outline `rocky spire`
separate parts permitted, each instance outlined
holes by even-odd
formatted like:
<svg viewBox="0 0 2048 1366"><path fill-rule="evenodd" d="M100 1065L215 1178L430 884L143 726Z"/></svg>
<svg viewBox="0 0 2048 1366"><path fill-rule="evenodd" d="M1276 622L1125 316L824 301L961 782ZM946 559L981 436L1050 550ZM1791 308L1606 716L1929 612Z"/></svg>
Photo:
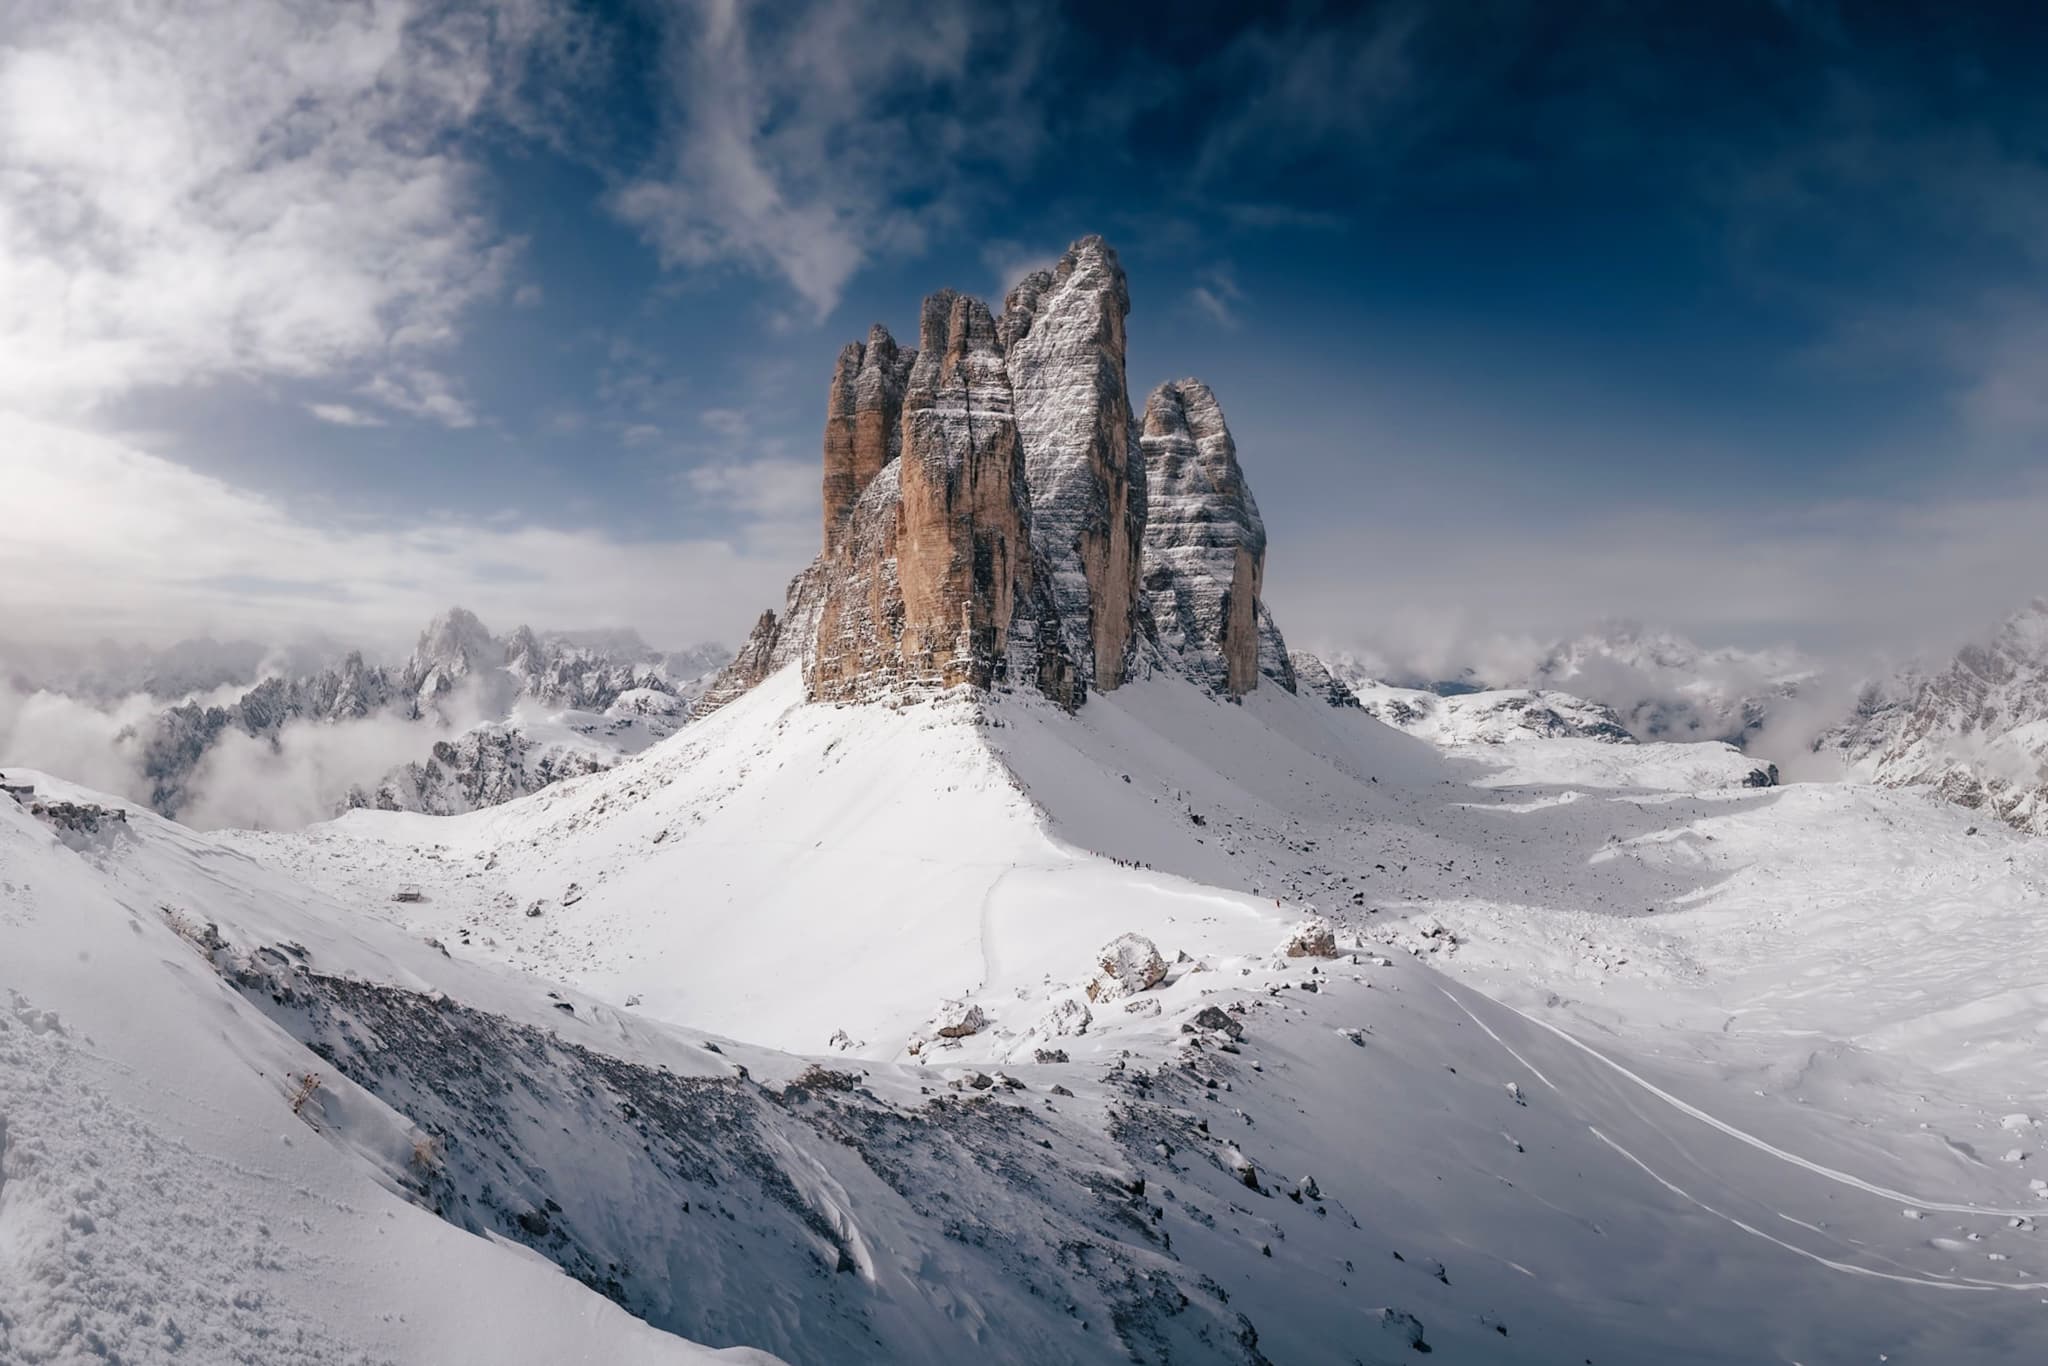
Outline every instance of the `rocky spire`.
<svg viewBox="0 0 2048 1366"><path fill-rule="evenodd" d="M1033 272L1009 292L1000 329L1030 492L1034 546L1049 575L1049 591L1081 680L1104 690L1116 688L1126 676L1136 636L1141 538L1146 515L1145 469L1132 455L1132 418L1125 376L1125 319L1129 308L1128 283L1115 253L1099 236L1075 241L1053 271Z"/></svg>
<svg viewBox="0 0 2048 1366"><path fill-rule="evenodd" d="M902 398L901 458L884 468L864 489L828 562L828 589L809 678L812 697L844 700L866 695L891 683L988 686L1005 673L1012 616L1031 588L1030 508L1009 385L994 319L982 301L943 290L925 299L919 349Z"/></svg>
<svg viewBox="0 0 2048 1366"><path fill-rule="evenodd" d="M1162 384L1147 399L1141 441L1149 499L1143 540L1144 584L1163 654L1193 676L1226 696L1239 697L1256 687L1262 671L1274 674L1292 691L1293 673L1282 642L1260 600L1267 538L1256 504L1244 479L1221 407L1209 387L1195 379Z"/></svg>
<svg viewBox="0 0 2048 1366"><path fill-rule="evenodd" d="M866 343L851 343L842 349L830 387L824 439L823 511L824 549L829 554L856 500L869 481L899 453L903 391L917 352L901 350L885 327L873 325Z"/></svg>
<svg viewBox="0 0 2048 1366"><path fill-rule="evenodd" d="M1000 319L982 301L942 290L923 301L918 349L900 348L883 328L841 352L830 389L824 443L824 552L791 585L786 611L762 616L744 648L705 698L704 710L736 697L785 664L801 660L812 700L856 701L903 689L1032 685L1070 709L1082 704L1088 688L1114 689L1140 664L1172 667L1226 696L1241 696L1267 677L1292 692L1298 684L1283 640L1261 598L1266 537L1213 393L1194 380L1164 386L1150 399L1141 444L1124 379L1127 284L1115 253L1098 237L1077 240L1053 270L1030 274L1011 291Z"/></svg>

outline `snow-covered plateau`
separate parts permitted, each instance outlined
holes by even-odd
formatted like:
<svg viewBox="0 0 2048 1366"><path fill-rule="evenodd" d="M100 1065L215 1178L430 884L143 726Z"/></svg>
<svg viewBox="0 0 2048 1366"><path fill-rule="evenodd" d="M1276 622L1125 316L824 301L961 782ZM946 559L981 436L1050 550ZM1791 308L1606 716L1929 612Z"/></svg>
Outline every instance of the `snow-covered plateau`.
<svg viewBox="0 0 2048 1366"><path fill-rule="evenodd" d="M1750 789L1734 750L1544 738L1439 750L1353 709L1265 688L1235 704L1173 676L1137 681L1070 714L1031 694L959 690L900 706L808 704L792 668L631 761L460 817L361 811L299 833L196 832L43 775L8 770L34 797L1 803L0 1361L565 1361L688 1359L708 1347L754 1348L789 1361L1405 1361L1423 1345L1455 1362L2029 1360L2048 1283L2037 1221L2048 951L2036 929L2048 849L1917 792L1833 784ZM1163 972L1099 951L1127 933L1150 941Z"/></svg>

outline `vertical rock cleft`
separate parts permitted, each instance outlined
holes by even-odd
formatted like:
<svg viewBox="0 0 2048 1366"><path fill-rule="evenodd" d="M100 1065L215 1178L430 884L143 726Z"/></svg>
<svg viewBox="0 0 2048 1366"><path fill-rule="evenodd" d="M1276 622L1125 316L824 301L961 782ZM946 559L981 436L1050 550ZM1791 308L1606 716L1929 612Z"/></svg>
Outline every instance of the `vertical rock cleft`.
<svg viewBox="0 0 2048 1366"><path fill-rule="evenodd" d="M874 324L865 343L850 343L841 351L828 394L828 412L824 435L823 513L824 551L829 554L863 488L899 453L903 393L917 353L901 349L884 326Z"/></svg>
<svg viewBox="0 0 2048 1366"><path fill-rule="evenodd" d="M903 393L899 459L882 469L860 496L827 563L827 590L808 678L813 699L854 700L893 685L987 687L1006 676L1011 623L1020 603L1031 600L1030 506L1008 379L995 321L983 301L944 290L927 298L922 311L920 347Z"/></svg>
<svg viewBox="0 0 2048 1366"><path fill-rule="evenodd" d="M1125 319L1129 309L1128 283L1115 252L1098 236L1075 241L1053 271L1033 272L1009 292L1000 329L1030 491L1034 541L1080 682L1109 691L1127 676L1135 644L1142 531L1146 516L1145 468L1133 457L1132 417L1125 374Z"/></svg>
<svg viewBox="0 0 2048 1366"><path fill-rule="evenodd" d="M1214 393L1197 379L1162 384L1147 399L1141 441L1149 501L1143 539L1144 586L1162 651L1169 661L1216 691L1235 699L1255 688L1263 671L1293 691L1293 672L1277 630L1261 601L1266 541L1262 520L1237 460L1234 443Z"/></svg>
<svg viewBox="0 0 2048 1366"><path fill-rule="evenodd" d="M881 326L840 353L829 392L823 444L823 553L791 584L787 610L762 616L747 644L704 700L703 711L721 705L787 664L801 661L812 700L849 701L953 687L1033 686L1072 710L1091 688L1113 690L1138 668L1169 667L1228 697L1241 697L1267 678L1293 692L1296 670L1262 597L1266 536L1214 394L1195 380L1164 385L1150 397L1141 434L1133 418L1125 374L1126 279L1114 251L1097 236L1077 240L1053 270L1032 273L1009 292L1000 318L981 301L944 289L923 301L918 348L900 347Z"/></svg>

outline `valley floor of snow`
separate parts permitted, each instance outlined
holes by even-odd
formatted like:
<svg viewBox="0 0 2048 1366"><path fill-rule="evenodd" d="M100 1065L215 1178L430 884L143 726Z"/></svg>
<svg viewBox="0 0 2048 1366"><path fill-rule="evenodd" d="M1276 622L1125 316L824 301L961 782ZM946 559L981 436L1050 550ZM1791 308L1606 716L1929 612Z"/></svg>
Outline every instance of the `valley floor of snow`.
<svg viewBox="0 0 2048 1366"><path fill-rule="evenodd" d="M194 832L152 817L47 819L0 801L0 1361L687 1361L721 1347L799 1362L1099 1361L1450 1362L2031 1362L2048 1342L2048 1156L2047 846L1915 792L1846 785L1741 786L1754 764L1728 747L1542 739L1437 748L1350 710L1263 689L1234 705L1165 677L1094 698L1074 717L1018 695L861 707L806 706L790 672L619 767L462 817L360 811L299 833ZM1103 981L1098 950L1127 932L1156 943L1169 967L1149 989ZM1313 919L1334 928L1337 957L1288 957L1283 946ZM105 800L34 774L40 797Z"/></svg>

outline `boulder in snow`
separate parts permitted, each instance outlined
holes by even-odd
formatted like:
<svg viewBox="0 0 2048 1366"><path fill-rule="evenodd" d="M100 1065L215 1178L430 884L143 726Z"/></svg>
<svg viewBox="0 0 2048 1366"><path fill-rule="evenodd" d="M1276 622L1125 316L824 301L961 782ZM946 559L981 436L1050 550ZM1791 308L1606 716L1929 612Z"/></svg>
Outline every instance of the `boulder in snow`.
<svg viewBox="0 0 2048 1366"><path fill-rule="evenodd" d="M1426 1353L1432 1350L1425 1340L1423 1325L1414 1315L1394 1308L1382 1308L1379 1312L1379 1319L1382 1331L1416 1351Z"/></svg>
<svg viewBox="0 0 2048 1366"><path fill-rule="evenodd" d="M952 1039L963 1038L980 1032L987 1024L986 1016L978 1005L963 1003L957 1000L944 1002L934 1017L932 1030L938 1037Z"/></svg>
<svg viewBox="0 0 2048 1366"><path fill-rule="evenodd" d="M1285 946L1285 955L1291 958L1310 957L1327 959L1338 957L1338 952L1333 928L1324 921L1312 920L1297 928Z"/></svg>
<svg viewBox="0 0 2048 1366"><path fill-rule="evenodd" d="M1100 973L1086 988L1090 1001L1103 1002L1138 994L1158 985L1166 976L1168 965L1152 941L1134 933L1125 933L1106 945L1097 955Z"/></svg>

